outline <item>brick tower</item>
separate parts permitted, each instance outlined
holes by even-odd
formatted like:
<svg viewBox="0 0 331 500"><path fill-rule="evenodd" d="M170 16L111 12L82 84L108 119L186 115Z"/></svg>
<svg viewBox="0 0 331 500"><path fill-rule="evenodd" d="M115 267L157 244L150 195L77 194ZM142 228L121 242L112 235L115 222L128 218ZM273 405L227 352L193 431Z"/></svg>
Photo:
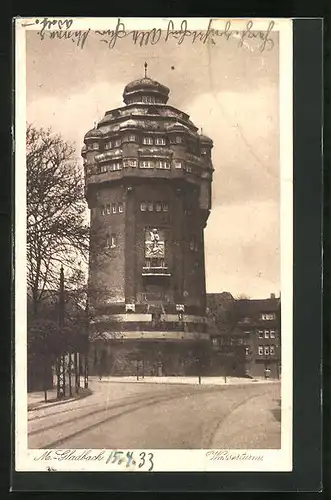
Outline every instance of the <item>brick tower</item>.
<svg viewBox="0 0 331 500"><path fill-rule="evenodd" d="M147 77L145 64L145 77L127 84L123 94L124 106L107 112L100 122L85 135L82 153L85 171L86 195L90 211L91 235L89 277L89 302L91 315L90 334L91 346L90 373L115 374L136 374L137 370L148 375L167 375L196 374L208 358L209 340L205 316L206 302L204 250L204 231L211 208L211 186L213 170L211 156L212 140L200 134L186 113L168 105L169 88Z"/></svg>

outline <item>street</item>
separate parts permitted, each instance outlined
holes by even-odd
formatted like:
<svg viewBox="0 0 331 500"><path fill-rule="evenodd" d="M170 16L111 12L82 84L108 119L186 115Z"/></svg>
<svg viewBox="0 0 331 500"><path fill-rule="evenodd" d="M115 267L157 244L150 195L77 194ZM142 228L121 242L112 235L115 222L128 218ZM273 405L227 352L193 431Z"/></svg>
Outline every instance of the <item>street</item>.
<svg viewBox="0 0 331 500"><path fill-rule="evenodd" d="M238 385L189 385L118 382L106 380L93 380L90 384L93 394L85 398L48 407L39 408L28 412L28 447L34 449L42 448L143 449L195 449L199 448L256 449L277 449L281 446L280 417L280 383L250 383Z"/></svg>

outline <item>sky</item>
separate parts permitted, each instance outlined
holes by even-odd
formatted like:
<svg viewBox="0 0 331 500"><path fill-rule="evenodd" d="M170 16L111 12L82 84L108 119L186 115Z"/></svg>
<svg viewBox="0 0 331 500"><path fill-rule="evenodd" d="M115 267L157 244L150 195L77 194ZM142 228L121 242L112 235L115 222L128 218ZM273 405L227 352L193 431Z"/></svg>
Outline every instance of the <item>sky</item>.
<svg viewBox="0 0 331 500"><path fill-rule="evenodd" d="M65 140L75 143L79 160L84 134L109 110L123 105L122 94L126 83L144 76L144 61L148 62L148 76L169 87L171 91L168 103L188 113L196 126L213 139L212 161L215 168L212 189L212 209L205 232L206 279L207 293L227 291L236 297L243 295L253 298L263 298L280 291L280 242L279 123L279 57L277 33L271 33L274 43L273 50L260 51L255 40L247 40L241 48L235 39L217 41L215 45L187 42L177 46L175 41L143 47L135 46L130 39L119 40L113 49L100 42L100 37L91 32L82 50L69 40L40 38L35 31L27 31L26 55L27 73L27 121L37 126L51 127L53 131L61 133Z"/></svg>

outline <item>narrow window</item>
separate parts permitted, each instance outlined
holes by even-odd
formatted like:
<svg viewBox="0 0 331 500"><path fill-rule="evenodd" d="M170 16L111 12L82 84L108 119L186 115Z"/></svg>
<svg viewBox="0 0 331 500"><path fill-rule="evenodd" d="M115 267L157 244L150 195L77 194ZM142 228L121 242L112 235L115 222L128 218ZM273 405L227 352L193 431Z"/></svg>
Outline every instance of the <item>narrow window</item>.
<svg viewBox="0 0 331 500"><path fill-rule="evenodd" d="M162 210L162 204L159 202L157 202L155 206L156 212L161 212Z"/></svg>
<svg viewBox="0 0 331 500"><path fill-rule="evenodd" d="M275 346L271 345L270 348L270 355L275 355Z"/></svg>
<svg viewBox="0 0 331 500"><path fill-rule="evenodd" d="M112 203L112 213L116 213L117 211L116 203Z"/></svg>
<svg viewBox="0 0 331 500"><path fill-rule="evenodd" d="M106 212L105 207L106 206L102 205L100 211L101 215L105 215Z"/></svg>
<svg viewBox="0 0 331 500"><path fill-rule="evenodd" d="M258 330L258 336L260 339L263 338L264 333L263 330Z"/></svg>
<svg viewBox="0 0 331 500"><path fill-rule="evenodd" d="M106 213L109 214L111 213L111 206L112 205L108 204L106 206Z"/></svg>
<svg viewBox="0 0 331 500"><path fill-rule="evenodd" d="M117 239L115 234L112 234L110 240L110 248L115 248L117 245Z"/></svg>
<svg viewBox="0 0 331 500"><path fill-rule="evenodd" d="M265 346L264 349L264 353L265 355L269 355L270 350L269 352L269 346Z"/></svg>
<svg viewBox="0 0 331 500"><path fill-rule="evenodd" d="M162 203L162 211L164 212L168 212L168 204L166 203Z"/></svg>
<svg viewBox="0 0 331 500"><path fill-rule="evenodd" d="M263 346L259 346L258 349L258 353L259 355L263 355Z"/></svg>
<svg viewBox="0 0 331 500"><path fill-rule="evenodd" d="M141 202L140 206L140 210L142 211L146 211L147 210L147 206L146 202Z"/></svg>
<svg viewBox="0 0 331 500"><path fill-rule="evenodd" d="M151 212L152 210L153 212L153 203L151 202L147 202L147 210Z"/></svg>
<svg viewBox="0 0 331 500"><path fill-rule="evenodd" d="M275 338L275 331L274 330L270 330L270 338Z"/></svg>
<svg viewBox="0 0 331 500"><path fill-rule="evenodd" d="M123 213L123 204L124 203L120 202L118 204L118 211L119 213Z"/></svg>
<svg viewBox="0 0 331 500"><path fill-rule="evenodd" d="M269 331L270 330L265 330L264 335L265 333L265 338L270 338Z"/></svg>
<svg viewBox="0 0 331 500"><path fill-rule="evenodd" d="M94 150L98 150L99 148L99 144L96 142L93 143L93 148Z"/></svg>

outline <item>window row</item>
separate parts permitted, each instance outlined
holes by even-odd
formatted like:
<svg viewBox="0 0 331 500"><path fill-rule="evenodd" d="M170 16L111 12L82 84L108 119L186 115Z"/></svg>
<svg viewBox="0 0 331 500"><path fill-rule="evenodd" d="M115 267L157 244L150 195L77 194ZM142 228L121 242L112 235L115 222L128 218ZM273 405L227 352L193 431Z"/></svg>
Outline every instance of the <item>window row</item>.
<svg viewBox="0 0 331 500"><path fill-rule="evenodd" d="M122 170L123 166L124 168L131 167L136 168L138 164L137 159L125 159L127 160L112 162L109 164L103 164L99 165L99 173L106 173L110 171L117 171ZM139 163L139 168L144 169L162 169L171 170L171 163L166 160L141 160ZM174 160L173 164L176 169L181 169L183 166L183 162L180 160ZM186 169L187 172L192 172L192 167L187 166Z"/></svg>
<svg viewBox="0 0 331 500"><path fill-rule="evenodd" d="M107 235L106 239L105 248L110 249L108 248L112 249L116 248L117 244L117 239L116 234L110 234L112 235Z"/></svg>
<svg viewBox="0 0 331 500"><path fill-rule="evenodd" d="M99 167L99 173L105 173L111 171L117 171L122 170L122 162L113 162L109 164L101 164Z"/></svg>
<svg viewBox="0 0 331 500"><path fill-rule="evenodd" d="M123 142L135 142L140 143L140 142L144 145L150 146L154 145L163 146L167 144L167 140L163 137L144 136L141 142L139 136L134 134L124 136L122 139L116 139L105 142L104 147L105 150L109 150L115 148L119 148ZM183 138L180 136L175 136L170 138L169 143L172 144L179 144L183 143ZM99 150L99 142L87 143L87 150ZM206 154L206 149L201 150L201 154Z"/></svg>
<svg viewBox="0 0 331 500"><path fill-rule="evenodd" d="M152 212L154 211L159 212L168 212L168 204L164 202L163 202L141 201L140 205L140 210L143 212L147 211Z"/></svg>
<svg viewBox="0 0 331 500"><path fill-rule="evenodd" d="M100 210L102 216L103 215L121 213L123 213L124 209L124 204L121 202L117 202L119 203L110 203L102 206Z"/></svg>
<svg viewBox="0 0 331 500"><path fill-rule="evenodd" d="M262 313L261 315L261 319L264 320L275 320L276 318L276 313Z"/></svg>
<svg viewBox="0 0 331 500"><path fill-rule="evenodd" d="M260 339L263 338L275 338L276 333L275 330L258 330L258 336Z"/></svg>
<svg viewBox="0 0 331 500"><path fill-rule="evenodd" d="M274 344L269 346L258 346L258 354L261 356L265 355L266 356L271 355L275 355L276 351Z"/></svg>

